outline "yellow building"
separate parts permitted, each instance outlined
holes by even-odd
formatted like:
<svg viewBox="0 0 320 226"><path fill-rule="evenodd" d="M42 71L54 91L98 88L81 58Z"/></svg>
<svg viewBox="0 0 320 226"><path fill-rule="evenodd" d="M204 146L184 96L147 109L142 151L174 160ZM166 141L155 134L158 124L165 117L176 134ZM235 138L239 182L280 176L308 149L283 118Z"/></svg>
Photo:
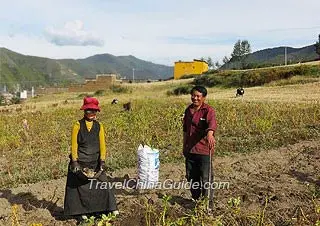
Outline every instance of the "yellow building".
<svg viewBox="0 0 320 226"><path fill-rule="evenodd" d="M174 79L180 79L182 76L187 75L200 75L203 73L208 71L208 64L206 61L198 60L194 59L193 62L185 62L181 61L175 62L174 71Z"/></svg>

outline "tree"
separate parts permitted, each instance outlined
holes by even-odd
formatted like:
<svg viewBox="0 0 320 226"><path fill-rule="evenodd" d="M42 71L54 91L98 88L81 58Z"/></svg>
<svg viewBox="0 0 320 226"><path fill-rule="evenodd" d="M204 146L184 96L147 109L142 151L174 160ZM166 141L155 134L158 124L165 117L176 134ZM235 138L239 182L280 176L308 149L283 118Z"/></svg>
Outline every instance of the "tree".
<svg viewBox="0 0 320 226"><path fill-rule="evenodd" d="M210 69L214 66L213 63L212 58L210 57L208 57L206 63L207 61L208 65L209 69Z"/></svg>
<svg viewBox="0 0 320 226"><path fill-rule="evenodd" d="M250 44L247 40L243 40L241 43L240 48L241 46L241 52L242 56L246 56L251 53L251 48Z"/></svg>
<svg viewBox="0 0 320 226"><path fill-rule="evenodd" d="M232 52L230 61L236 62L240 62L242 69L245 65L245 62L248 55L249 54L251 53L251 48L250 43L246 40L238 40L235 44Z"/></svg>
<svg viewBox="0 0 320 226"><path fill-rule="evenodd" d="M316 51L316 52L319 56L319 61L320 59L320 35L319 33L318 40L315 45Z"/></svg>
<svg viewBox="0 0 320 226"><path fill-rule="evenodd" d="M222 60L224 64L226 64L231 60L226 56L224 56L223 60Z"/></svg>
<svg viewBox="0 0 320 226"><path fill-rule="evenodd" d="M239 40L234 44L233 51L231 54L232 61L239 61L242 55L241 52L241 40Z"/></svg>
<svg viewBox="0 0 320 226"><path fill-rule="evenodd" d="M220 61L216 61L215 64L215 66L218 70L221 66L222 65L218 62Z"/></svg>
<svg viewBox="0 0 320 226"><path fill-rule="evenodd" d="M204 58L206 57L201 57L200 60L203 61L207 62L209 69L213 69L211 68L215 66L214 65L212 58L210 57Z"/></svg>

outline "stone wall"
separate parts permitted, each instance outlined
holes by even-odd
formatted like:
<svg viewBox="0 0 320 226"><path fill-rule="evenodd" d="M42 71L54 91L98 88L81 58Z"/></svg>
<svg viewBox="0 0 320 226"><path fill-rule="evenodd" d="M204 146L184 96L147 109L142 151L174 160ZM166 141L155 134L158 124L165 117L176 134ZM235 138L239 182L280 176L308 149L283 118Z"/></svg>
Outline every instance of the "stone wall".
<svg viewBox="0 0 320 226"><path fill-rule="evenodd" d="M90 80L86 80L85 84L75 85L70 86L68 90L70 92L94 92L98 90L104 90L109 88L114 85L120 84L121 81L117 80L116 79L116 75L114 74L100 74L96 76L96 79Z"/></svg>
<svg viewBox="0 0 320 226"><path fill-rule="evenodd" d="M49 94L58 93L68 92L68 88L54 87L47 87L45 88L36 88L35 91L35 95Z"/></svg>

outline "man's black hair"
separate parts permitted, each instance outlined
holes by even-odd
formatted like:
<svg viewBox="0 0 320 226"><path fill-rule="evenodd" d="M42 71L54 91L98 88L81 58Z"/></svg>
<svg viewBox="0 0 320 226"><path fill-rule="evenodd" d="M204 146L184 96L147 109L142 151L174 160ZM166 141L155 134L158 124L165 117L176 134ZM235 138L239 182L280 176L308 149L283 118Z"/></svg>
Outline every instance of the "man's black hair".
<svg viewBox="0 0 320 226"><path fill-rule="evenodd" d="M194 91L197 91L201 93L203 97L206 97L207 95L207 89L203 86L198 86L200 85L196 86L195 86L192 88L190 93L192 94Z"/></svg>

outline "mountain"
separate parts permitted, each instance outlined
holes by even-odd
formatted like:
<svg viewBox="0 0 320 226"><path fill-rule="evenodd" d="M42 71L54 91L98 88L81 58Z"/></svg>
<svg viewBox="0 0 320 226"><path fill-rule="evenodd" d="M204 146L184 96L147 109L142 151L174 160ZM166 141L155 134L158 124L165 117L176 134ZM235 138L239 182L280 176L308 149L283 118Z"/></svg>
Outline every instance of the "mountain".
<svg viewBox="0 0 320 226"><path fill-rule="evenodd" d="M101 55L96 55L83 59L75 60L80 64L91 70L86 74L93 76L98 73L111 73L120 74L122 78L125 77L128 79L132 79L134 73L134 78L143 80L150 79L165 79L173 76L173 67L166 66L142 60L135 57L131 55L127 56L114 56L110 54L99 54Z"/></svg>
<svg viewBox="0 0 320 226"><path fill-rule="evenodd" d="M283 65L285 62L285 48L287 53L287 64L292 64L300 62L304 62L313 61L318 58L314 45L311 45L300 48L282 47L268 48L254 52L248 55L245 63L249 68L260 67L270 66ZM226 64L222 66L223 69L238 68L240 63L231 61Z"/></svg>
<svg viewBox="0 0 320 226"><path fill-rule="evenodd" d="M46 58L31 56L26 56L12 51L4 48L0 48L0 84L1 88L4 84L8 87L11 87L19 83L20 84L25 87L51 84L58 83L64 83L70 81L76 81L81 79L81 76L71 72L63 65L61 65L58 61Z"/></svg>
<svg viewBox="0 0 320 226"><path fill-rule="evenodd" d="M83 59L54 59L32 56L23 55L4 48L0 48L0 87L3 87L4 83L7 87L12 87L17 84L19 84L27 88L34 86L59 85L57 86L66 85L72 83L80 83L89 78L95 78L96 74L107 73L114 73L123 78L132 79L134 74L134 79L138 79L145 80L149 79L154 80L165 79L173 76L173 67L157 64L139 59L133 56L116 56L109 54L102 54L96 55Z"/></svg>

